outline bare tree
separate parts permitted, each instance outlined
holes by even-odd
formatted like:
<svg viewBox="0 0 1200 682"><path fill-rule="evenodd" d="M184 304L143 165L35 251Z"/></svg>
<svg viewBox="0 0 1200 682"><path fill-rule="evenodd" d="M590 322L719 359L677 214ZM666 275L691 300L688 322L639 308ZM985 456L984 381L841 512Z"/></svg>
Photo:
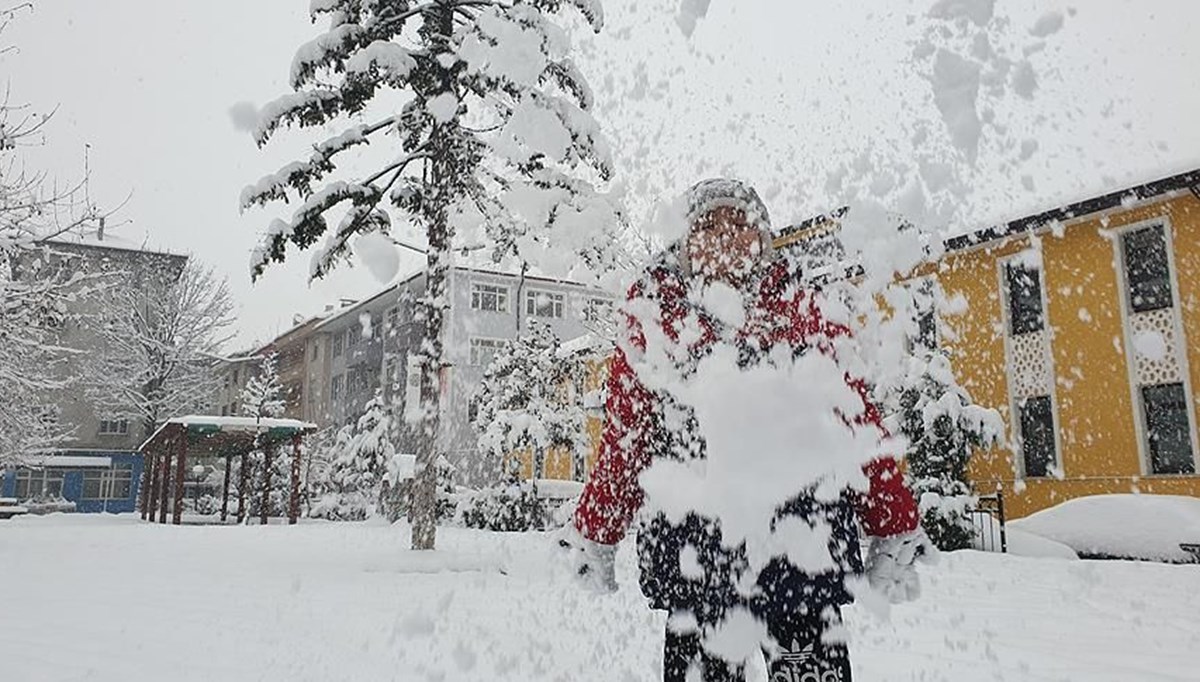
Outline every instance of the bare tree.
<svg viewBox="0 0 1200 682"><path fill-rule="evenodd" d="M27 170L23 149L44 143L47 125L52 113L38 113L28 105L12 103L7 87L0 102L0 388L0 467L16 462L23 452L51 447L67 435L57 423L52 407L42 403L48 391L67 388L73 379L59 371L74 351L59 346L59 331L71 318L69 303L87 294L94 282L90 276L72 270L53 254L48 242L71 233L81 233L102 222L106 216L87 198L87 173L79 181L62 186L45 174ZM28 2L0 11L0 34L19 11L33 7Z"/></svg>
<svg viewBox="0 0 1200 682"><path fill-rule="evenodd" d="M128 410L140 420L146 437L170 417L200 411L207 406L219 380L212 368L232 324L232 300L226 284L209 270L190 258L178 273L149 272L143 281L133 281L105 290L102 304L90 322L100 340L98 356L89 366L88 393L92 399Z"/></svg>

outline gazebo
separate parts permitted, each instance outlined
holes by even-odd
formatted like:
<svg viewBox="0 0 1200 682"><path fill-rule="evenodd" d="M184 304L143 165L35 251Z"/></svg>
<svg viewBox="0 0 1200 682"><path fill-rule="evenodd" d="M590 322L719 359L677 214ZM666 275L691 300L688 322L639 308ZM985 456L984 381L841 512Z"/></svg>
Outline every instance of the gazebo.
<svg viewBox="0 0 1200 682"><path fill-rule="evenodd" d="M240 458L238 496L238 523L245 518L247 488L249 479L247 455L256 450L263 450L266 459L260 521L264 525L268 520L272 460L281 445L290 445L293 450L288 511L288 524L296 524L299 515L300 447L304 435L316 431L316 425L291 419L190 415L171 419L163 424L139 449L144 459L140 512L144 520L154 521L157 510L158 523L166 524L170 508L172 524L181 525L183 515L184 483L188 456L222 457L226 460L220 521L225 522L228 516L229 482L233 459Z"/></svg>

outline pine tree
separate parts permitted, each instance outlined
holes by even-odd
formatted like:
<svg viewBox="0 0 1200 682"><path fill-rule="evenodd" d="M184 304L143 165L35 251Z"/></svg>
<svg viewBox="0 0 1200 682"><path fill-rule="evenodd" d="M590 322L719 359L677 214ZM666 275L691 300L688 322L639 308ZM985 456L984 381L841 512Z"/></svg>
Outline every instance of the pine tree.
<svg viewBox="0 0 1200 682"><path fill-rule="evenodd" d="M474 397L473 424L478 432L480 449L495 461L501 461L519 452L529 452L533 462L533 479L543 478L546 458L552 448L565 448L573 453L586 447L586 415L581 396L575 392L570 374L572 365L560 357L560 342L548 325L532 321L524 335L501 348L487 368L479 393Z"/></svg>
<svg viewBox="0 0 1200 682"><path fill-rule="evenodd" d="M256 443L256 448L250 455L250 486L246 493L250 517L261 514L263 487L269 487L267 516L285 515L290 494L291 472L291 459L294 455L289 448L278 448L268 456L265 448ZM248 380L240 395L243 415L257 419L282 417L287 405L282 395L283 389L277 370L277 354L271 353L263 356L257 373ZM269 484L267 479L268 463L270 471Z"/></svg>
<svg viewBox="0 0 1200 682"><path fill-rule="evenodd" d="M464 246L488 248L495 262L515 259L555 270L579 263L602 269L614 261L616 212L592 184L610 177L609 156L590 113L591 91L570 59L567 35L551 18L568 6L576 8L598 31L603 20L598 0L317 0L311 4L314 19L327 17L330 30L299 49L290 72L293 92L263 107L255 139L261 147L283 126L320 129L343 123L339 133L314 145L313 153L244 190L243 207L295 200L301 203L290 221L273 221L251 264L256 277L272 261L284 261L288 242L305 249L326 237L313 262L312 276L321 277L347 254L351 238L364 233L390 231L394 216L422 231L427 243L426 290L419 304L424 330L420 353L421 404L413 424L421 434L412 511L414 549L434 547L439 378L444 367L443 344L444 309L448 304L446 277L456 236ZM343 160L367 146L385 146L388 160L360 176L333 178ZM392 110L364 123L372 104ZM336 226L330 231L328 213L340 210Z"/></svg>
<svg viewBox="0 0 1200 682"><path fill-rule="evenodd" d="M972 546L975 532L969 513L977 501L967 478L967 467L972 453L978 449L997 445L1002 441L1003 425L1000 415L994 410L974 404L968 392L957 384L946 352L917 345L918 351L911 358L905 386L899 396L900 432L909 440L906 455L908 483L919 503L923 526L933 543L941 550L965 549Z"/></svg>
<svg viewBox="0 0 1200 682"><path fill-rule="evenodd" d="M262 357L258 372L248 380L241 393L240 399L243 415L258 418L282 418L287 404L282 396L283 388L277 369L277 353L270 353Z"/></svg>
<svg viewBox="0 0 1200 682"><path fill-rule="evenodd" d="M382 397L378 393L365 407L364 413L352 427L348 426L339 431L334 444L335 456L329 471L329 491L314 508L312 516L337 520L362 520L375 514L379 503L382 483L395 453L391 437L391 418Z"/></svg>

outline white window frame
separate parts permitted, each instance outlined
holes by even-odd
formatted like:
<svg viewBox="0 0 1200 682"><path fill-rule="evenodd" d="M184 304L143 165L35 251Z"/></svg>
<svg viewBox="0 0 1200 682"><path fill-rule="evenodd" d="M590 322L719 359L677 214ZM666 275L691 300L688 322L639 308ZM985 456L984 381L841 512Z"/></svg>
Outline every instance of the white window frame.
<svg viewBox="0 0 1200 682"><path fill-rule="evenodd" d="M1048 336L1049 394L1053 423L1055 454L1049 476L1028 478L1025 472L1025 459L1021 435L1019 403L1021 399L1013 394L1013 371L1014 364L1013 337L1011 325L1007 266L1013 261L1022 257L1022 252L1036 247L1032 241L1015 253L997 260L997 274L1000 294L1001 320L1005 354L1005 376L1009 413L1009 432L1014 460L1014 474L1019 481L1064 480L1068 477L1065 470L1062 436L1063 427L1057 393L1058 377L1054 360L1053 335L1048 298L1048 287L1044 254L1040 271L1040 294L1042 303L1043 327L1040 331Z"/></svg>
<svg viewBox="0 0 1200 682"><path fill-rule="evenodd" d="M601 316L597 314L600 307L604 308L607 316L612 316L616 305L612 299L594 296L588 296L585 299L581 313L581 319L586 322L597 323L602 321Z"/></svg>
<svg viewBox="0 0 1200 682"><path fill-rule="evenodd" d="M507 285L477 281L471 283L470 298L470 306L472 310L507 314L509 310L510 289ZM495 297L495 308L485 307L483 303L485 297Z"/></svg>
<svg viewBox="0 0 1200 682"><path fill-rule="evenodd" d="M525 315L532 317L538 317L548 319L564 319L566 311L566 297L564 293L541 289L530 289L525 292ZM545 296L549 299L549 307L552 313L548 315L539 313L538 297Z"/></svg>
<svg viewBox="0 0 1200 682"><path fill-rule="evenodd" d="M509 341L505 339L490 337L471 337L468 341L469 350L468 361L468 365L485 368L490 362L495 353L503 347ZM490 347L489 349L492 354L486 363L481 361L479 354L486 347Z"/></svg>
<svg viewBox="0 0 1200 682"><path fill-rule="evenodd" d="M1121 312L1124 357L1131 396L1131 406L1138 449L1140 470L1143 477L1174 479L1186 476L1200 475L1200 453L1198 447L1196 409L1187 350L1188 342L1182 320L1178 273L1174 249L1174 229L1169 216L1162 215L1107 230L1113 244L1119 303ZM1130 320L1133 314L1127 277L1123 238L1125 233L1156 225L1161 225L1166 245L1172 297L1171 314L1177 341L1183 351L1179 353L1180 372L1186 400L1194 468L1194 474L1159 474L1154 472L1150 461L1144 404L1134 354L1132 326Z"/></svg>
<svg viewBox="0 0 1200 682"><path fill-rule="evenodd" d="M105 436L121 436L128 435L129 431L129 422L127 418L121 417L111 417L99 419L98 435Z"/></svg>
<svg viewBox="0 0 1200 682"><path fill-rule="evenodd" d="M128 499L133 489L133 481L132 464L115 464L109 468L103 469L88 469L83 472L80 492L82 500L93 501L107 501ZM89 476L99 475L99 496L88 496L86 488ZM128 483L130 493L116 497L113 492L118 483Z"/></svg>

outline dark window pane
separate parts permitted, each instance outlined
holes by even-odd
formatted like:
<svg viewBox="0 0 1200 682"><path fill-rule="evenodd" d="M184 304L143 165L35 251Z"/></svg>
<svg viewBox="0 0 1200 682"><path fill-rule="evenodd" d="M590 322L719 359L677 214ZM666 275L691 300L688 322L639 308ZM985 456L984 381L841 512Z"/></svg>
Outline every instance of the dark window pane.
<svg viewBox="0 0 1200 682"><path fill-rule="evenodd" d="M1044 327L1041 291L1040 270L1017 264L1008 264L1006 268L1011 335L1019 335L1039 331Z"/></svg>
<svg viewBox="0 0 1200 682"><path fill-rule="evenodd" d="M924 348L933 349L937 347L937 323L935 310L927 309L918 313L917 321L918 329L917 343Z"/></svg>
<svg viewBox="0 0 1200 682"><path fill-rule="evenodd" d="M103 497L102 492L102 486L103 472L99 470L86 470L83 475L83 498L90 500L100 499Z"/></svg>
<svg viewBox="0 0 1200 682"><path fill-rule="evenodd" d="M1142 392L1145 415L1146 434L1152 472L1156 474L1194 474L1195 466L1190 435L1190 425L1185 390L1181 383L1152 386L1143 386Z"/></svg>
<svg viewBox="0 0 1200 682"><path fill-rule="evenodd" d="M1026 477L1044 477L1049 475L1051 466L1055 463L1055 435L1052 404L1049 396L1030 397L1018 404L1021 446Z"/></svg>
<svg viewBox="0 0 1200 682"><path fill-rule="evenodd" d="M1172 303L1172 297L1168 256L1163 225L1157 225L1128 232L1122 236L1125 258L1125 269L1129 292L1130 306L1134 312L1144 312L1170 307Z"/></svg>

